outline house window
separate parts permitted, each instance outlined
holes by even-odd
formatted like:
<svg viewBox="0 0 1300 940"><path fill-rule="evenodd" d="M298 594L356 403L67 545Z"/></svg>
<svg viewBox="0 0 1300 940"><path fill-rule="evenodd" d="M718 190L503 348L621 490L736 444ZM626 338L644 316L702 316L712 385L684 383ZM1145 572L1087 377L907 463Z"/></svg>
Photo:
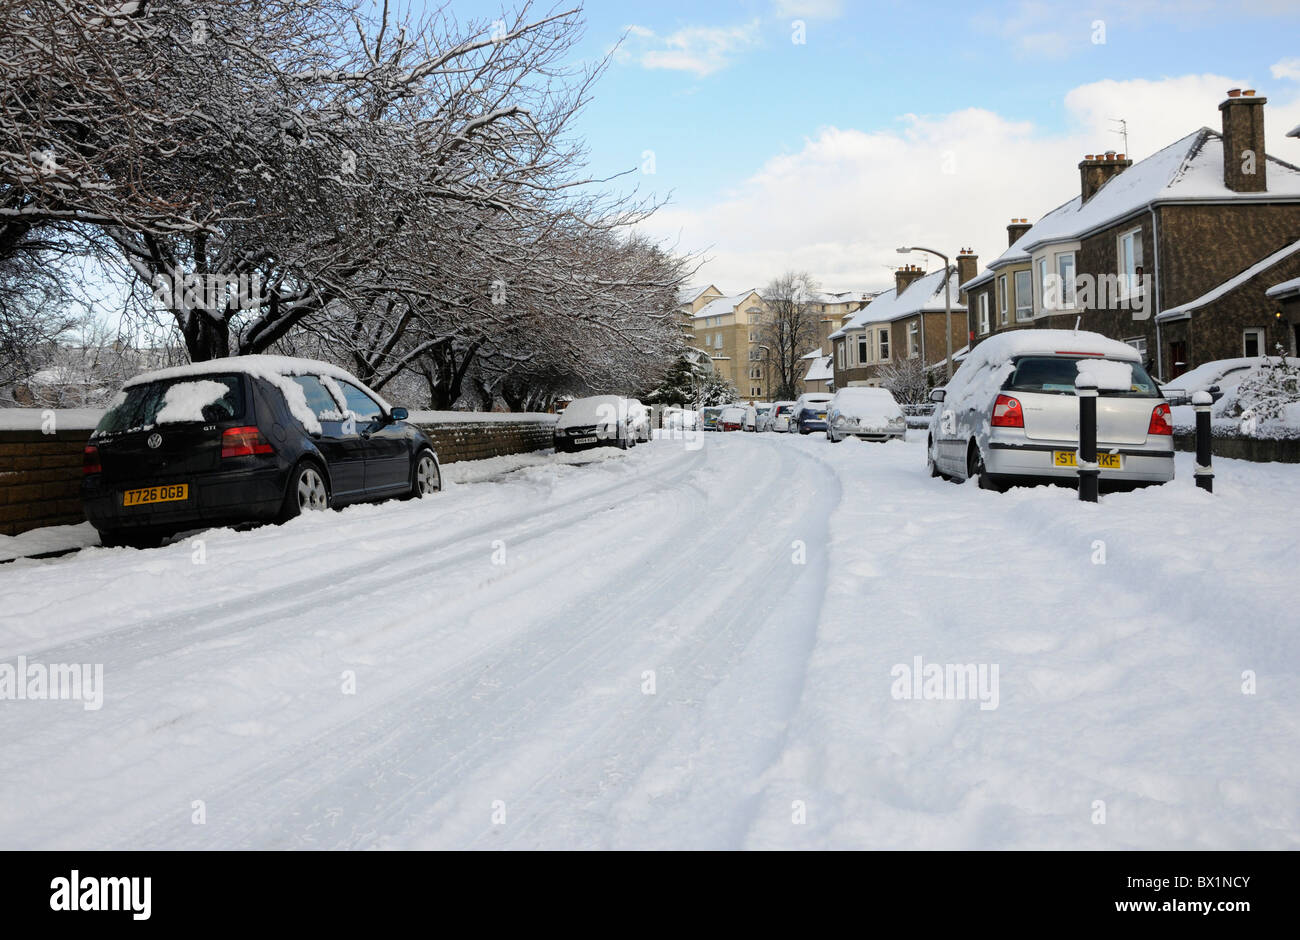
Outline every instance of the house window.
<svg viewBox="0 0 1300 940"><path fill-rule="evenodd" d="M714 345L716 349L721 349L723 346L723 335L719 333L715 335Z"/></svg>
<svg viewBox="0 0 1300 940"><path fill-rule="evenodd" d="M1045 310L1048 308L1046 303L1048 287L1048 262L1046 258L1038 259L1037 265L1038 269L1038 290L1040 301L1040 309Z"/></svg>
<svg viewBox="0 0 1300 940"><path fill-rule="evenodd" d="M749 350L749 357L750 361L757 361L761 358L759 348Z"/></svg>
<svg viewBox="0 0 1300 940"><path fill-rule="evenodd" d="M1131 346L1138 351L1144 363L1147 358L1148 343L1146 337L1132 337L1122 341Z"/></svg>
<svg viewBox="0 0 1300 940"><path fill-rule="evenodd" d="M987 291L978 294L978 305L979 327L981 334L986 334L990 332L989 299L989 295Z"/></svg>
<svg viewBox="0 0 1300 940"><path fill-rule="evenodd" d="M879 361L888 361L890 357L889 332L887 328L878 329Z"/></svg>
<svg viewBox="0 0 1300 940"><path fill-rule="evenodd" d="M753 343L757 342L757 335L755 331L750 331L749 336L749 342Z"/></svg>
<svg viewBox="0 0 1300 940"><path fill-rule="evenodd" d="M842 341L836 345L838 366L840 370L845 370L845 343Z"/></svg>
<svg viewBox="0 0 1300 940"><path fill-rule="evenodd" d="M1065 252L1056 255L1057 275L1060 283L1059 296L1063 309L1074 309L1076 295L1075 272L1075 254L1071 252Z"/></svg>
<svg viewBox="0 0 1300 940"><path fill-rule="evenodd" d="M997 281L999 318L1001 325L1007 325L1009 317L1009 306L1007 292L1008 281L1006 275L1000 275Z"/></svg>
<svg viewBox="0 0 1300 940"><path fill-rule="evenodd" d="M858 350L858 364L866 364L868 361L868 343L866 335L864 334L859 337L857 346Z"/></svg>
<svg viewBox="0 0 1300 940"><path fill-rule="evenodd" d="M1264 356L1264 329L1246 329L1243 334L1243 355L1248 358Z"/></svg>
<svg viewBox="0 0 1300 940"><path fill-rule="evenodd" d="M1118 267L1121 278L1120 285L1120 297L1140 296L1143 288L1143 262L1141 232L1140 228L1122 234L1118 240Z"/></svg>
<svg viewBox="0 0 1300 940"><path fill-rule="evenodd" d="M1033 313L1033 300L1031 282L1031 271L1017 271L1014 276L1016 320L1023 321L1032 319Z"/></svg>
<svg viewBox="0 0 1300 940"><path fill-rule="evenodd" d="M919 353L919 328L917 322L911 322L908 327L908 358L915 358Z"/></svg>

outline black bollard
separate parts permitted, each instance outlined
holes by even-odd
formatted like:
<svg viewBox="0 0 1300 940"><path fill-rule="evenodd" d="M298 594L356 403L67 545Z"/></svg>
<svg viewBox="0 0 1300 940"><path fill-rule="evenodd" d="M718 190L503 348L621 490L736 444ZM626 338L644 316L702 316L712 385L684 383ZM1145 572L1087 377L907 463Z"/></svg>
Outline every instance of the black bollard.
<svg viewBox="0 0 1300 940"><path fill-rule="evenodd" d="M1079 401L1079 445L1077 461L1079 500L1097 503L1100 470L1097 463L1096 437L1097 433L1097 391L1095 383L1091 378L1081 375L1076 381L1076 391Z"/></svg>
<svg viewBox="0 0 1300 940"><path fill-rule="evenodd" d="M1208 392L1198 391L1191 397L1196 415L1196 464L1194 475L1197 487L1213 493L1213 479L1211 441L1211 415L1212 397Z"/></svg>

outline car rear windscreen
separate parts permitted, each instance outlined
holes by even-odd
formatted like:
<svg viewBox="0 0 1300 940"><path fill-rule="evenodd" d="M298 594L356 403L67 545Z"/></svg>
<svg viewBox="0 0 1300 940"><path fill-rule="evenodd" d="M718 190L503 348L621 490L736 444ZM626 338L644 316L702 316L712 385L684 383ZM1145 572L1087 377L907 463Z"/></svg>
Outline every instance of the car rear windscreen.
<svg viewBox="0 0 1300 940"><path fill-rule="evenodd" d="M1026 356L1015 360L1013 373L1003 386L1004 390L1072 395L1076 393L1075 386L1080 358L1059 356ZM1126 391L1102 389L1099 393L1103 396L1136 397L1159 397L1161 393L1141 363L1131 362L1132 376L1130 388Z"/></svg>
<svg viewBox="0 0 1300 940"><path fill-rule="evenodd" d="M177 422L190 421L212 423L241 418L243 410L242 378L238 375L204 375L164 380L132 386L120 393L116 402L106 413L96 428L96 434L109 434L151 427L159 422L159 414L167 408Z"/></svg>

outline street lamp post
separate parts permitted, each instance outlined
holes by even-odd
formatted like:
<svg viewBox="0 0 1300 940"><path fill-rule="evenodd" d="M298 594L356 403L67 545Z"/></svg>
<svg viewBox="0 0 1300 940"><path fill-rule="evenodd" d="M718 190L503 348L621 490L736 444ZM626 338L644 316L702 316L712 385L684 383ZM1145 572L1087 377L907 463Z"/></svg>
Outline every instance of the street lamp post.
<svg viewBox="0 0 1300 940"><path fill-rule="evenodd" d="M897 249L898 253L905 254L916 251L925 252L941 258L944 264L945 276L945 322L947 355L946 366L946 372L947 380L951 380L953 373L953 356L951 330L952 311L951 306L951 273L948 256L935 250L917 246L909 247L905 246ZM920 316L922 335L924 334L924 313Z"/></svg>

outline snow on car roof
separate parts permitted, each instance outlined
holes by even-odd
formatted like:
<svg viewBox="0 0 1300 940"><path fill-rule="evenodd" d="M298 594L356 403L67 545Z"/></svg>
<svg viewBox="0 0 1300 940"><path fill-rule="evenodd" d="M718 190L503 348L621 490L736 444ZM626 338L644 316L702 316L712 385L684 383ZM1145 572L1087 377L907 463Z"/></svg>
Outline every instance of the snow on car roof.
<svg viewBox="0 0 1300 940"><path fill-rule="evenodd" d="M220 374L238 373L264 378L310 374L324 375L356 385L376 400L386 409L392 408L382 397L362 383L358 378L340 367L325 362L301 358L269 355L249 355L216 359L157 370L135 376L124 383L123 388L164 380Z"/></svg>
<svg viewBox="0 0 1300 940"><path fill-rule="evenodd" d="M558 422L559 426L567 427L585 423L593 423L599 420L610 420L624 417L627 412L626 400L616 395L600 395L577 399L570 404L559 417Z"/></svg>
<svg viewBox="0 0 1300 940"><path fill-rule="evenodd" d="M124 389L153 382L200 377L216 374L240 374L262 379L280 390L292 415L311 433L321 433L320 417L308 407L302 386L290 380L293 376L313 374L353 384L374 399L387 412L393 407L383 398L347 371L328 363L300 358L268 355L249 355L217 359L168 368L140 374L124 382Z"/></svg>
<svg viewBox="0 0 1300 940"><path fill-rule="evenodd" d="M1140 355L1135 348L1127 344L1090 331L1054 329L1025 329L996 334L982 341L968 356L968 360L1001 361L1024 355L1045 355L1077 353L1139 363Z"/></svg>

